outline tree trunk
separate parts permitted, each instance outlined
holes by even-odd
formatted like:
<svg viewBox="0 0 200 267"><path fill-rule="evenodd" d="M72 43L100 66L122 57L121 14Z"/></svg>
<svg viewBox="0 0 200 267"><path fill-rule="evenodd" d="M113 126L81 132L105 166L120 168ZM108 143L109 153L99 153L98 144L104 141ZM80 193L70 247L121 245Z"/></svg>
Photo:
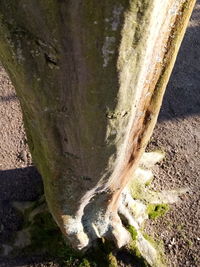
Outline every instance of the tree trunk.
<svg viewBox="0 0 200 267"><path fill-rule="evenodd" d="M116 0L84 0L58 0L18 0L0 0L0 58L16 89L22 108L25 127L31 152L35 163L43 178L46 199L50 210L57 223L74 248L81 250L90 247L93 241L101 237L115 241L119 248L130 241L130 234L124 227L119 215L127 205L125 199L129 199L127 185L134 177L134 173L155 125L166 86L189 18L196 0Z"/></svg>

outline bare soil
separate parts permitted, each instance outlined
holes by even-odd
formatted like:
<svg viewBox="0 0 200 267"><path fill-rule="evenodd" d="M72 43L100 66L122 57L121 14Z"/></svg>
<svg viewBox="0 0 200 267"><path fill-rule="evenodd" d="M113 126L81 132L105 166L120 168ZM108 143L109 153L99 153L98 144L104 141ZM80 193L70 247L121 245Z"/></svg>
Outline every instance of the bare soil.
<svg viewBox="0 0 200 267"><path fill-rule="evenodd" d="M198 0L181 47L173 73L168 86L159 118L155 131L148 148L149 150L161 149L166 152L166 157L164 161L155 167L155 178L152 186L159 190L167 189L188 188L188 192L181 197L181 201L173 205L167 215L155 221L151 220L146 224L146 231L159 240L163 240L169 267L182 267L186 266L195 267L200 267L200 233L199 229L200 215L199 209L200 195L200 157L199 153L200 149L200 0ZM32 164L31 156L28 149L26 137L23 127L21 110L13 87L7 75L2 67L0 67L0 244L4 243L14 232L20 229L23 220L12 206L12 201L32 201L38 199L43 193L43 188L40 176L35 168ZM4 258L0 258L0 267L23 266L37 266L52 267L59 266L56 262L49 259L45 259L40 257L28 258L27 259L18 257L13 260ZM129 264L126 260L119 266L134 266L134 264Z"/></svg>

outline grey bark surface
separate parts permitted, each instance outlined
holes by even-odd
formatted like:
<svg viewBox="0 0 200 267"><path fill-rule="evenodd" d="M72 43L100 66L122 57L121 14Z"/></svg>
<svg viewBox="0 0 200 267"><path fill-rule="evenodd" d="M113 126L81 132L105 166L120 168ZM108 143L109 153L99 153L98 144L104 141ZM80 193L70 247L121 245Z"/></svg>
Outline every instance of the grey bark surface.
<svg viewBox="0 0 200 267"><path fill-rule="evenodd" d="M121 193L130 179L148 142L157 118L163 95L186 26L195 1L163 1L160 7L157 1L97 1L35 1L1 1L0 6L0 58L16 89L22 108L24 121L32 156L43 178L46 198L51 212L63 232L75 248L83 249L89 246L94 239L104 236L114 240L120 247L130 240L129 234L122 225L118 212L118 207Z"/></svg>

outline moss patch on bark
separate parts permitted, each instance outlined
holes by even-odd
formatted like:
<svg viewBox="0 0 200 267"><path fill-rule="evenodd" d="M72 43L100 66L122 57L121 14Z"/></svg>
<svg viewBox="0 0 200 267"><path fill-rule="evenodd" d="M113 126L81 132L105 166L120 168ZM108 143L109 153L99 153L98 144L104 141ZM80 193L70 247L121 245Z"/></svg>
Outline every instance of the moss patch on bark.
<svg viewBox="0 0 200 267"><path fill-rule="evenodd" d="M147 208L147 212L150 219L155 219L161 216L165 215L165 214L169 209L169 205L165 204L149 204Z"/></svg>

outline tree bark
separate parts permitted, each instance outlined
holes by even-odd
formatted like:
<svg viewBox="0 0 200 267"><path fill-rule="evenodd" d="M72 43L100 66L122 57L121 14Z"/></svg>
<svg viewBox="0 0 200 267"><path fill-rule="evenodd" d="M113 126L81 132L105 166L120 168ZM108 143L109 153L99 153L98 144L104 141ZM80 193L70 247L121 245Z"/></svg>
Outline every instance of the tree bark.
<svg viewBox="0 0 200 267"><path fill-rule="evenodd" d="M123 226L119 213L119 206L123 206L123 194L130 179L134 179L134 173L151 135L156 122L165 89L194 4L196 0L129 0L84 0L58 0L0 0L0 59L9 74L15 88L21 104L26 132L33 159L43 178L46 199L50 210L58 225L73 247L81 250L90 247L93 241L101 237L115 241L119 248L130 241L130 234Z"/></svg>

